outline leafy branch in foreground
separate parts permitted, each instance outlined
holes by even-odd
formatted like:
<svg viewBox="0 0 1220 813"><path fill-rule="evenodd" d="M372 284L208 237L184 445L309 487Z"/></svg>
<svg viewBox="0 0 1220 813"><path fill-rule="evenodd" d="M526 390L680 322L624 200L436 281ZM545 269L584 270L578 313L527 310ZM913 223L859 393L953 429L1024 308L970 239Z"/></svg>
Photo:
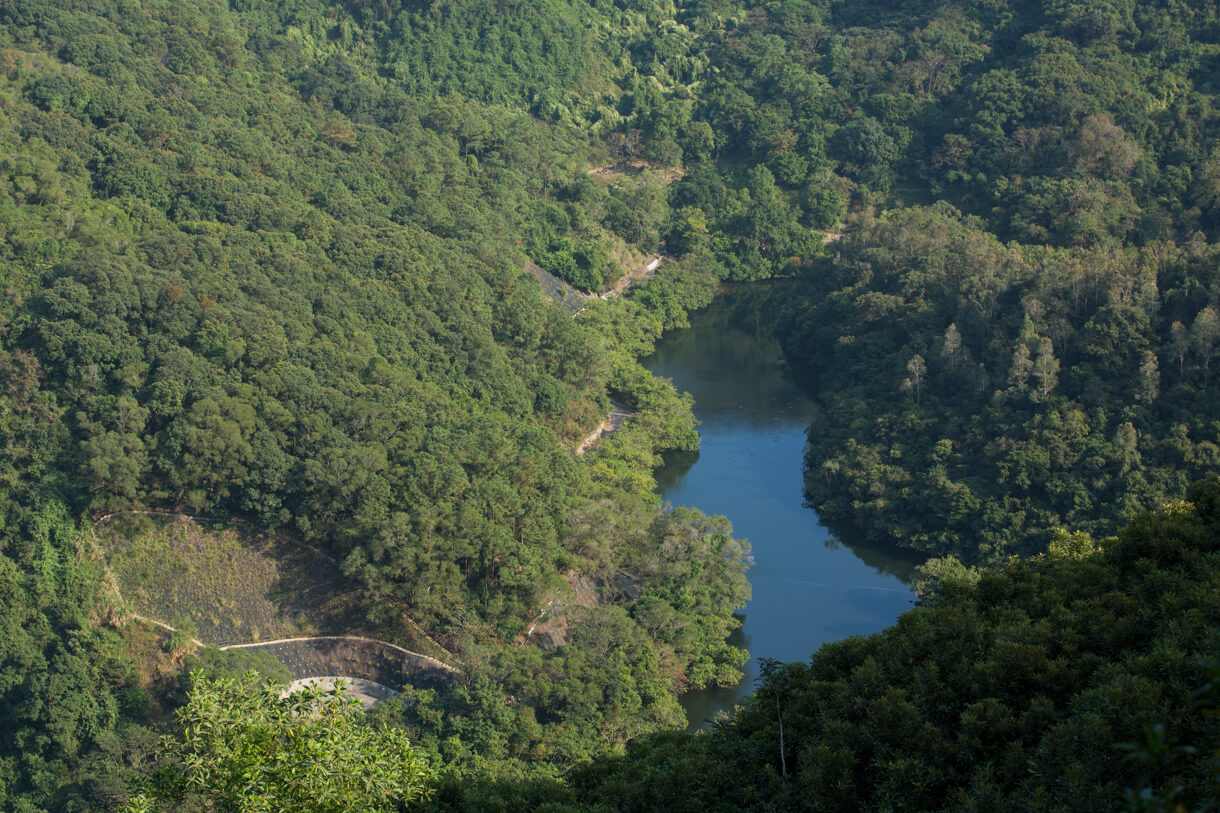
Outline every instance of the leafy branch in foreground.
<svg viewBox="0 0 1220 813"><path fill-rule="evenodd" d="M178 807L190 798L223 810L391 811L430 795L434 772L422 751L412 746L401 729L373 729L362 720L362 705L342 690L308 687L281 697L281 685L260 686L258 673L249 672L239 680L224 678L212 681L195 671L189 703L176 712L184 734L181 742L170 745L171 765L161 772L148 794L134 798L125 809L129 812L158 809L158 801Z"/></svg>

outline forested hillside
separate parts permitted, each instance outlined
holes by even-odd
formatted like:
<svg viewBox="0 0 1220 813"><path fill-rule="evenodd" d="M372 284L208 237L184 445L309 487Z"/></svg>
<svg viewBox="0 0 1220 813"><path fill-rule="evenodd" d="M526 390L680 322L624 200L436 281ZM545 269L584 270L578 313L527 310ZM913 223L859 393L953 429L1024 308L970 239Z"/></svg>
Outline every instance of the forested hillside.
<svg viewBox="0 0 1220 813"><path fill-rule="evenodd" d="M849 57L836 85L854 120L830 138L843 149L893 142L886 162L868 161L873 176L847 173L862 197L890 187L898 204L941 203L863 219L789 326L788 350L817 374L824 409L810 430L808 496L826 520L851 522L872 536L984 564L1043 550L1056 528L1072 526L1111 534L1122 520L1181 495L1190 480L1216 469L1215 398L1210 366L1215 352L1218 134L1215 107L1220 36L1214 3L1168 9L1154 4L1018 7L982 12L952 6L874 23L855 20L842 36ZM882 140L865 142L846 134L876 119ZM891 56L859 64L866 47Z"/></svg>
<svg viewBox="0 0 1220 813"><path fill-rule="evenodd" d="M817 368L824 408L811 428L807 493L826 519L856 522L881 537L977 563L1043 550L1056 528L1073 527L1109 534L1122 519L1183 493L1187 483L1217 467L1215 383L1209 370L1214 351L1210 330L1217 251L1200 239L1181 247L1169 242L1125 250L1099 247L1071 249L1001 243L958 212L944 206L898 212L864 229L842 249L840 264L819 281L826 295L806 301L793 316L788 349Z"/></svg>
<svg viewBox="0 0 1220 813"><path fill-rule="evenodd" d="M405 754L429 760L402 787L441 806L648 806L999 807L1026 797L1076 810L1115 805L1123 788L1205 801L1212 733L1189 710L1215 614L1212 485L1182 505L1191 483L1220 470L1216 378L1209 372L1220 346L1220 112L1220 9L1213 0L1090 3L584 0L231 0L227 2L0 0L0 573L10 645L0 650L0 808L106 809L158 799L169 807L255 804L245 791L182 785L185 746L158 748L176 709L255 684L222 682L251 666L282 679L283 666L141 627L106 566L94 519L163 510L306 546L353 588L339 598L376 633L416 629L461 666L451 691L411 688L367 717ZM682 726L679 691L737 681L746 654L725 642L748 595L748 550L724 519L660 507L651 473L662 451L698 447L690 402L638 364L657 338L710 300L720 281L797 275L805 287L776 326L795 372L812 383L819 410L809 433L806 495L831 526L926 552L929 604L882 637L830 646L807 667L774 665L737 723L712 737L653 736ZM542 295L529 263L591 294L658 254L665 260L656 279L571 312ZM514 646L556 600L565 606L558 649ZM583 457L575 449L609 412L611 396L635 412L624 428ZM1118 772L1112 744L1138 741L1156 723L1166 728ZM341 715L333 734L378 747L358 718ZM1169 505L1093 553L1091 544L1148 510Z"/></svg>
<svg viewBox="0 0 1220 813"><path fill-rule="evenodd" d="M635 355L683 313L674 292L670 312L631 321L636 304L607 302L587 328L545 301L524 263L564 251L600 262L655 250L659 226L635 205L663 188L648 176L594 184L584 172L603 157L589 133L610 131L633 36L651 25L644 12L571 4L408 8L299 4L0 4L0 91L4 300L0 320L4 562L13 577L5 618L36 637L3 653L3 703L13 735L1 752L0 807L109 806L150 755L138 732L179 695L176 682L157 683L103 626L137 635L103 581L74 579L72 593L41 587L94 554L83 528L98 514L150 508L238 520L318 546L359 585L358 607L378 629L414 621L462 653L472 677L470 725L434 747L456 765L468 758L564 764L681 719L676 690L736 679L745 654L723 642L746 592L743 552L720 520L659 512L649 472L657 450L696 443L688 404L637 366ZM560 654L507 648L548 600L566 592L573 571L614 592L628 578L631 597L587 612L580 629ZM611 389L641 414L592 469L572 458L574 444L607 412ZM515 697L518 735L488 725L477 709ZM57 536L39 528L46 511L59 512ZM38 687L47 680L61 687L52 700Z"/></svg>
<svg viewBox="0 0 1220 813"><path fill-rule="evenodd" d="M846 217L847 236L808 274L809 292L782 327L790 358L813 382L821 410L809 431L807 494L823 520L870 537L977 564L1044 550L1056 528L1071 526L1111 534L1125 518L1184 494L1189 481L1217 469L1214 361L1220 140L1216 107L1220 61L1220 15L1215 5L893 3L879 11L849 4L773 3L749 7L737 24L710 31L698 42L710 60L708 79L676 137L689 170L671 195L675 248L710 249L732 276L753 277L811 265L805 225L832 227ZM705 150L691 136L697 131L714 136Z"/></svg>
<svg viewBox="0 0 1220 813"><path fill-rule="evenodd" d="M594 810L991 810L1207 810L1220 794L1220 742L1214 721L1218 702L1215 629L1220 617L1216 596L1219 489L1214 479L1194 491L1191 500L1136 519L1116 537L1098 543L1086 534L1062 534L1045 553L989 573L974 585L954 585L883 633L826 645L806 664L769 664L755 693L732 721L706 737L659 735L632 745L625 757L602 761L572 777L570 799Z"/></svg>
<svg viewBox="0 0 1220 813"><path fill-rule="evenodd" d="M36 5L11 11L7 116L10 130L7 217L10 286L5 325L15 398L63 421L38 420L43 437L15 431L14 475L27 482L58 478L67 497L96 510L166 502L196 512L241 512L267 524L285 523L350 557L351 570L394 571L399 594L430 616L461 591L494 581L499 599L515 606L530 599L558 557L558 526L583 480L556 440L601 413L607 371L593 339L546 305L518 268L524 257L507 238L534 220L523 178L576 170L573 147L523 112L496 109L495 139L473 151L428 124L446 108L441 100L413 100L399 86L366 78L339 48L314 43L307 28L327 21L320 8L290 25L269 16L182 8L62 13ZM445 540L434 546L392 544L406 537ZM387 555L425 557L379 569ZM166 42L164 52L139 46L141 42ZM492 614L523 614L511 605Z"/></svg>

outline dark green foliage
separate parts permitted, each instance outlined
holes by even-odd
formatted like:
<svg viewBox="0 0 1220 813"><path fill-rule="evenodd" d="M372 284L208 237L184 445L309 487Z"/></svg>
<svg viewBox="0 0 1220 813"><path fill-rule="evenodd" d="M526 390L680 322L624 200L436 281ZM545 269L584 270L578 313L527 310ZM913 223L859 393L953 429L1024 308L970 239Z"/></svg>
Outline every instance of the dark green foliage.
<svg viewBox="0 0 1220 813"><path fill-rule="evenodd" d="M36 512L21 512L0 540L0 601L4 606L0 626L0 721L7 735L0 747L0 806L9 811L31 811L52 808L107 809L126 797L126 782L156 747L155 737L146 728L152 707L114 630L100 626L97 619L112 612L99 597L98 572L83 556L83 543L62 505L53 503Z"/></svg>
<svg viewBox="0 0 1220 813"><path fill-rule="evenodd" d="M708 64L686 128L706 122L711 136L687 150L688 173L671 188L670 250L710 252L724 276L743 280L806 267L819 254L803 224L834 230L845 215L859 233L813 274L809 297L785 328L788 351L816 383L822 408L811 429L808 494L824 519L860 525L870 536L977 563L1044 549L1056 528L1075 524L1104 535L1138 511L1182 495L1189 480L1216 471L1211 365L1218 343L1213 288L1217 149L1215 6L1198 2L1175 8L920 4L866 10L847 4L688 4L679 17L704 36L685 45L688 56ZM944 350L951 326L956 349ZM918 213L904 209L942 201Z"/></svg>
<svg viewBox="0 0 1220 813"><path fill-rule="evenodd" d="M441 755L449 781L468 775L496 778L547 776L620 750L626 742L652 732L682 726L682 711L672 695L672 687L729 684L739 680L744 654L724 642L736 622L730 613L748 598L741 544L729 536L726 522L685 508L657 515L642 533L639 528L651 513L642 501L605 501L573 516L573 543L590 562L591 581L602 584L601 596L621 595L620 606L602 603L559 594L559 621L550 621L553 630L566 630L568 642L545 652L534 646L475 650L469 656L486 668L462 679L447 693L410 688L401 700L384 704L373 713L385 723L405 726L413 741ZM630 548L635 555L618 569L608 559L617 545ZM444 800L458 790L455 786L441 792Z"/></svg>
<svg viewBox="0 0 1220 813"><path fill-rule="evenodd" d="M666 533L647 467L661 448L696 444L689 402L646 374L634 359L640 348L708 296L713 277L678 269L650 297L665 315L640 327L600 332L547 303L523 268L530 255L592 291L620 272L610 257L656 251L667 210L663 182L649 174L605 186L585 175L589 133L607 130L623 90L612 81L630 71L631 40L662 20L649 4L336 4L308 1L294 4L96 3L13 2L0 5L0 125L14 136L0 143L3 302L0 306L0 525L15 539L29 537L19 518L46 493L59 496L78 515L158 507L285 528L328 554L360 592L350 611L381 624L399 624L404 613L477 661L520 634L541 605L565 589L565 571L625 572L649 593L645 623L618 606L594 611L535 698L557 709L539 728L561 761L573 762L638 734L681 723L673 694L684 684L733 681L743 654L722 642L746 588L729 538L721 528L691 529L699 549L690 561L658 563L629 549ZM5 767L5 792L48 805L94 743L79 731L54 747L20 741L28 760L59 760L53 769ZM114 728L116 703L138 717L149 704L122 681L78 678L48 710L81 719L67 728L104 732ZM606 414L608 387L642 411L611 473L591 475L570 450ZM622 540L599 531L576 541L571 516L604 500L631 503ZM653 639L666 607L691 621L696 634ZM482 735L468 738L489 759L546 760L545 751L508 753ZM503 704L523 678L484 684L483 695ZM643 306L620 300L604 308L623 327ZM52 623L44 638L102 634ZM43 680L58 667L35 659L27 680ZM95 593L84 589L67 604L85 614ZM699 598L696 611L673 586L690 581ZM14 607L5 620L37 626Z"/></svg>
<svg viewBox="0 0 1220 813"><path fill-rule="evenodd" d="M796 303L785 331L787 350L818 381L820 409L810 430L806 490L825 520L852 522L874 537L978 564L1044 550L1057 528L1073 526L1098 534L1110 533L1135 513L1184 494L1188 480L1216 471L1214 385L1209 370L1214 347L1211 298L1218 257L1212 247L1160 245L1157 250L1053 249L1000 244L973 220L941 205L898 212L867 226L839 248L839 260L816 278L806 299Z"/></svg>
<svg viewBox="0 0 1220 813"><path fill-rule="evenodd" d="M171 4L113 18L105 5L37 13L20 2L7 11L17 43L4 79L5 117L25 141L4 148L12 182L5 196L10 302L25 304L6 318L2 343L14 395L12 476L26 483L67 475L58 485L80 509L169 504L194 512L246 514L269 526L285 524L329 548L365 586L369 603L400 599L424 622L452 624L448 608L473 602L493 622L513 630L566 555L560 539L564 515L586 489L584 476L566 455L555 431L576 434L563 413L594 409L607 380L600 352L592 339L547 310L510 239L533 214L515 208L527 181L577 173L572 142L513 107L490 107L507 89L460 99L396 97L377 71L400 60L381 51L408 43L385 26L430 27L410 11L325 15L320 5L236 13ZM564 228L555 234L552 254L584 288L600 287L609 261L593 241L574 244ZM441 71L440 38L470 33L471 5L418 45ZM523 3L502 27L526 26L528 49L540 45L531 26L568 24ZM551 53L565 67L538 82L553 86L578 79L571 56ZM95 101L120 97L123 111L95 108ZM114 70L98 70L97 53L113 54ZM246 40L234 38L236 26L253 28ZM163 52L140 45L164 41Z"/></svg>
<svg viewBox="0 0 1220 813"><path fill-rule="evenodd" d="M538 263L548 272L585 292L595 292L601 288L605 281L605 272L608 268L610 261L604 250L591 245L574 248L571 240L567 238L552 238L545 254Z"/></svg>
<svg viewBox="0 0 1220 813"><path fill-rule="evenodd" d="M1125 795L1170 798L1192 810L1216 803L1218 734L1213 722L1215 696L1206 692L1219 618L1214 586L1220 570L1219 529L1213 509L1220 486L1214 479L1195 490L1192 502L1140 517L1098 550L1078 542L1054 547L1051 553L986 574L974 585L946 582L935 599L905 614L885 633L824 646L808 664L767 664L757 691L733 720L708 735L653 737L572 777L571 785L590 809L673 810L769 809L1024 810L1033 799L1054 810L1116 809Z"/></svg>
<svg viewBox="0 0 1220 813"><path fill-rule="evenodd" d="M353 612L393 625L406 613L465 654L469 672L453 696L414 695L380 713L450 763L437 805L495 807L499 781L523 781L499 806L714 809L773 807L999 807L1022 798L1079 808L1112 807L1123 784L1159 799L1204 799L1200 775L1178 772L1174 748L1207 739L1186 716L1200 629L1216 623L1193 580L1214 554L1187 539L1211 519L1183 512L1145 521L1096 556L1063 526L1103 535L1220 466L1213 373L1220 337L1216 236L1220 221L1218 14L1214 3L899 4L514 0L195 3L9 0L0 14L0 525L13 652L4 651L12 743L0 757L0 800L15 808L114 806L148 742L159 699L132 676L99 612L97 579L72 550L69 516L157 506L286 529L326 552L361 593ZM637 364L657 337L708 301L718 281L799 273L811 283L781 326L792 359L814 374L822 407L810 432L808 494L824 517L937 555L926 583L961 581L886 637L831 646L809 668L773 666L737 726L710 739L646 735L680 723L675 688L733 682L742 654L723 642L746 591L743 551L720 520L658 507L650 471L661 451L698 445L689 402ZM657 279L615 300L591 300L577 319L547 303L523 268L529 260L586 292L614 283L626 259L668 252ZM568 608L558 650L505 647L578 577L592 580L606 605ZM639 414L581 462L569 452L607 412L610 393ZM553 776L634 740L633 751L557 785ZM992 575L966 566L1049 549L1057 553ZM1142 743L1143 769L1113 758L1112 742ZM813 228L856 233L824 247ZM778 751L771 713L790 727Z"/></svg>

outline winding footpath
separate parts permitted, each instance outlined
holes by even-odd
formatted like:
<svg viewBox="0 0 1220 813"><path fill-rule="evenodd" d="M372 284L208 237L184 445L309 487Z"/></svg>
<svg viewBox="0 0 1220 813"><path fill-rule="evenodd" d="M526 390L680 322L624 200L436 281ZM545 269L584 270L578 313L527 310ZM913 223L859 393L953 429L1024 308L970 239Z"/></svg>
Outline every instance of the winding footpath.
<svg viewBox="0 0 1220 813"><path fill-rule="evenodd" d="M387 641L354 635L334 636L305 636L223 645L216 648L222 651L265 648L285 644L307 644L315 642L350 643L376 646L396 653L406 661L452 676L461 675L460 670L433 657L412 651ZM339 680L355 687L368 683L369 692L357 687L354 692L367 707L371 702L398 694L395 690L374 681L352 676L318 675L299 678L290 685L288 691L308 685L310 681L330 682L331 687ZM97 537L97 528L116 514L112 513L100 517L92 523L89 536L93 557L101 565L105 581L120 606L125 604L117 577L109 566ZM175 512L150 509L134 509L121 513L172 517L184 521L218 521L212 517L195 517ZM181 634L180 630L163 621L132 612L130 618L175 634ZM193 636L189 642L198 647L209 646ZM414 622L407 618L412 627L422 632ZM441 651L448 652L425 634Z"/></svg>
<svg viewBox="0 0 1220 813"><path fill-rule="evenodd" d="M582 440L575 453L578 456L585 454L603 435L611 434L620 430L628 418L635 414L634 411L622 404L612 400L610 413L595 430Z"/></svg>
<svg viewBox="0 0 1220 813"><path fill-rule="evenodd" d="M664 255L657 254L633 270L626 273L616 283L612 289L600 295L600 299L605 300L621 295L632 286L648 281L655 276L664 260Z"/></svg>
<svg viewBox="0 0 1220 813"><path fill-rule="evenodd" d="M402 647L382 640L352 635L340 636L308 636L294 637L226 645L217 648L223 651L268 647L280 644L290 644L314 642L350 642L371 644L384 647L453 675L461 674L459 670L432 657L418 653L413 652Z"/></svg>

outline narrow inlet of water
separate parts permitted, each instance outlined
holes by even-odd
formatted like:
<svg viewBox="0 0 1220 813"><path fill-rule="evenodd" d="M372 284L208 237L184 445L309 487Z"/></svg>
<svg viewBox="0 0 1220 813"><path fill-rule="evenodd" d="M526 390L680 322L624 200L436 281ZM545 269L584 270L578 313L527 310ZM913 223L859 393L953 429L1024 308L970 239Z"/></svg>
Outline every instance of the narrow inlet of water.
<svg viewBox="0 0 1220 813"><path fill-rule="evenodd" d="M700 453L671 455L656 473L661 494L668 503L697 507L706 513L727 515L736 535L751 542L754 565L748 574L754 595L744 611L744 626L731 640L751 653L744 680L736 687L689 692L682 699L692 730L704 727L720 711L728 712L752 692L760 658L805 662L822 643L883 630L915 600L906 583L917 560L901 551L870 548L837 541L803 502L803 447L812 404L789 372L770 329L772 304L792 291L791 283L779 282L729 287L710 307L691 316L691 327L664 337L645 366L694 396L701 440Z"/></svg>

